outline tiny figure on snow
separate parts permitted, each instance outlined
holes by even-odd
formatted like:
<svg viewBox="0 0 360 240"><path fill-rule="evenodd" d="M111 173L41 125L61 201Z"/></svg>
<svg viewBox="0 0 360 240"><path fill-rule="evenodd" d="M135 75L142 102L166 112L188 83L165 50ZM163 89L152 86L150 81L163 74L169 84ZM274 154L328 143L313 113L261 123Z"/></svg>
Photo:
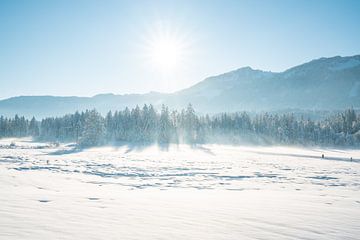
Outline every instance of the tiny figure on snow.
<svg viewBox="0 0 360 240"><path fill-rule="evenodd" d="M323 160L324 158L324 154L323 153L321 157L322 157Z"/></svg>
<svg viewBox="0 0 360 240"><path fill-rule="evenodd" d="M351 156L350 159L351 163L353 160Z"/></svg>

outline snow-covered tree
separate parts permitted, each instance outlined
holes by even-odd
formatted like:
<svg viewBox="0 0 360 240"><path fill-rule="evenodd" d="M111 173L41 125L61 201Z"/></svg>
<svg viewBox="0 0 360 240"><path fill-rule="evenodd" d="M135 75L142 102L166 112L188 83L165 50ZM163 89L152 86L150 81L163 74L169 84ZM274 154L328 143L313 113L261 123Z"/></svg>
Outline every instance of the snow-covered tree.
<svg viewBox="0 0 360 240"><path fill-rule="evenodd" d="M101 144L104 143L105 130L105 126L103 117L95 110L88 111L85 117L84 127L82 132L81 137L79 140L79 144L86 147L91 146L96 146Z"/></svg>

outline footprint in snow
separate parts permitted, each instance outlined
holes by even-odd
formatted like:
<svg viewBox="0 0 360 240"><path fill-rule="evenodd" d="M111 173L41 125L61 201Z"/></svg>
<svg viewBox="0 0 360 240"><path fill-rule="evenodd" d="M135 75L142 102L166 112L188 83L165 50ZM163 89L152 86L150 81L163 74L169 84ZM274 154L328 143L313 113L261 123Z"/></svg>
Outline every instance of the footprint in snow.
<svg viewBox="0 0 360 240"><path fill-rule="evenodd" d="M93 197L89 197L88 200L95 201L100 200L100 198Z"/></svg>
<svg viewBox="0 0 360 240"><path fill-rule="evenodd" d="M38 201L42 203L46 203L51 202L51 200L42 199L38 200Z"/></svg>

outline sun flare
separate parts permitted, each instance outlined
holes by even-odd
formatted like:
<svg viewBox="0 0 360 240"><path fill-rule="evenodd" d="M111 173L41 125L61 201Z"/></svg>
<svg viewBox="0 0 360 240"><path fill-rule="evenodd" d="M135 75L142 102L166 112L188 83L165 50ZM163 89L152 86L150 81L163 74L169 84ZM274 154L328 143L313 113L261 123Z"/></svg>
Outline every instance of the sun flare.
<svg viewBox="0 0 360 240"><path fill-rule="evenodd" d="M182 46L176 40L172 39L159 39L151 45L151 48L149 54L151 59L150 59L154 65L158 67L162 70L171 70L177 67L181 60L183 52Z"/></svg>
<svg viewBox="0 0 360 240"><path fill-rule="evenodd" d="M189 46L189 42L185 35L181 34L178 30L171 27L162 23L157 25L149 30L145 38L145 53L147 61L151 66L154 69L163 73L171 73L175 71L180 69L188 59L188 57L190 50Z"/></svg>

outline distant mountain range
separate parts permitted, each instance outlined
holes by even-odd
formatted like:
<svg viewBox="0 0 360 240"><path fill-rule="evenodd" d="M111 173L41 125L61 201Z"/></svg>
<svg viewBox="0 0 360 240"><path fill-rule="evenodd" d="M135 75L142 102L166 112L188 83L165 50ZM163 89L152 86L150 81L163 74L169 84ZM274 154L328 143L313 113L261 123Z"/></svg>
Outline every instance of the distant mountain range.
<svg viewBox="0 0 360 240"><path fill-rule="evenodd" d="M198 112L203 113L230 112L247 110L248 111L275 111L287 109L314 110L338 110L351 107L360 109L360 55L347 57L320 58L278 73L255 70L249 67L242 68L216 76L210 77L189 88L170 94L157 93L117 95L111 94L102 94L91 97L68 97L46 96L19 96L0 101L0 115L11 116L16 114L40 118L47 116L57 116L82 110L95 108L104 113L110 110L117 110L137 105L152 104L158 107L163 103L172 108L183 108L190 102Z"/></svg>

